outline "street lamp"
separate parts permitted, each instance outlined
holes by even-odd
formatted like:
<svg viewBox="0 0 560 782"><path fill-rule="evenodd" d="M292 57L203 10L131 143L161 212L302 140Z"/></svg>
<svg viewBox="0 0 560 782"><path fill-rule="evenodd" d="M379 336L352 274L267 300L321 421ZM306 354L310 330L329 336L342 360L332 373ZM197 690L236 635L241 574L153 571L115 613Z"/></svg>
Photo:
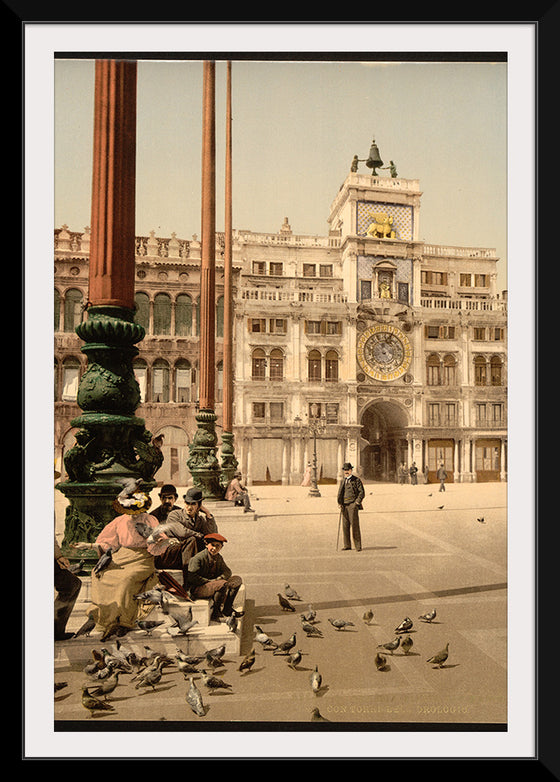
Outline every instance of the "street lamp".
<svg viewBox="0 0 560 782"><path fill-rule="evenodd" d="M321 495L317 483L317 434L325 431L326 424L325 417L320 414L320 406L316 403L310 404L310 414L308 424L309 429L313 437L313 454L311 487L309 492L309 496L320 497Z"/></svg>

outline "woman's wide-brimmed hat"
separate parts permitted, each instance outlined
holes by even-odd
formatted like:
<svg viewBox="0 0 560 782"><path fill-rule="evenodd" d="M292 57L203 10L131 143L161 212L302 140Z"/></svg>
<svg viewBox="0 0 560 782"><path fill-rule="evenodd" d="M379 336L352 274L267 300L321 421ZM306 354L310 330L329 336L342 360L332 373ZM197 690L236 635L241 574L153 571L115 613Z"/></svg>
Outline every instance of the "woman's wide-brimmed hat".
<svg viewBox="0 0 560 782"><path fill-rule="evenodd" d="M122 505L120 501L116 498L113 502L113 509L121 515L136 515L147 512L152 503L150 496L144 492L136 492L127 499L130 505Z"/></svg>

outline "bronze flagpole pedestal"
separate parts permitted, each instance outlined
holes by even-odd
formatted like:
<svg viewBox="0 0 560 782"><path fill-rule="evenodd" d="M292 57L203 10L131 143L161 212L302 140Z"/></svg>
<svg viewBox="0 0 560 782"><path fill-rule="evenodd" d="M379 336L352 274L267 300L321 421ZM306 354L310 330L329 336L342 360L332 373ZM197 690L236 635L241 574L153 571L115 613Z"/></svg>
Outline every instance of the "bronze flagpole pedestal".
<svg viewBox="0 0 560 782"><path fill-rule="evenodd" d="M162 451L152 444L152 434L145 429L145 421L134 414L140 402L140 390L133 371L133 359L139 352L136 346L144 337L144 328L134 322L136 130L136 97L137 63L131 60L99 60L95 62L94 137L92 184L92 223L88 298L82 321L75 330L85 344L81 348L88 358L87 368L79 383L77 402L83 413L70 423L77 428L76 443L64 456L64 465L69 479L56 486L68 499L63 550L70 557L69 543L94 541L101 530L115 515L112 504L125 479L140 478L147 493L155 486L154 475L163 462Z"/></svg>

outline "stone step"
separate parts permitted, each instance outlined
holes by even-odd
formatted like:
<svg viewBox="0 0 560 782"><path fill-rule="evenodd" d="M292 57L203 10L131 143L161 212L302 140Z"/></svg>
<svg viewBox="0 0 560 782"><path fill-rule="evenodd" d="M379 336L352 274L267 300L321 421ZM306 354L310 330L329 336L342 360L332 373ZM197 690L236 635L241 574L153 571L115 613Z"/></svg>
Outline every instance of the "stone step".
<svg viewBox="0 0 560 782"><path fill-rule="evenodd" d="M214 516L218 524L234 521L256 521L258 517L256 512L253 510L246 512L242 506L235 506L231 501L215 500L205 500L204 504Z"/></svg>
<svg viewBox="0 0 560 782"><path fill-rule="evenodd" d="M154 607L147 618L163 622L149 633L139 629L131 630L119 640L125 648L130 648L140 657L145 655L144 647L149 646L173 657L177 647L189 654L201 654L217 646L225 645L227 654L238 655L240 651L241 638L244 617L239 617L236 632L231 632L224 618L214 622L210 618L210 600L187 601L173 595L170 604L179 608L191 607L193 618L199 622L185 634L180 634L171 617L163 612L158 606ZM68 664L86 664L91 661L91 649L100 647L102 632L96 628L90 635L55 643L55 662L59 667ZM90 604L91 586L91 577L83 577L81 590L66 628L68 632L76 632L85 622ZM245 610L246 585L242 584L237 594L235 609L240 612ZM180 583L180 571L168 571ZM117 639L113 636L107 640L106 645L113 645Z"/></svg>

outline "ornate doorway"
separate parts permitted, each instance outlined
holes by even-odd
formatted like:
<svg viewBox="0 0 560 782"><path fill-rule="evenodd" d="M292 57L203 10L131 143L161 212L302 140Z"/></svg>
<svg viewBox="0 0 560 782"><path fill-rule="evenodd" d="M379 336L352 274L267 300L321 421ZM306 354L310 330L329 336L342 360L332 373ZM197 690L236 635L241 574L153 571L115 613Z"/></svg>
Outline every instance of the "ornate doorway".
<svg viewBox="0 0 560 782"><path fill-rule="evenodd" d="M362 476L367 479L383 482L396 482L398 467L401 462L407 463L407 448L406 431L408 424L408 416L406 411L399 403L386 401L376 401L367 406L361 414L361 449L360 460Z"/></svg>

